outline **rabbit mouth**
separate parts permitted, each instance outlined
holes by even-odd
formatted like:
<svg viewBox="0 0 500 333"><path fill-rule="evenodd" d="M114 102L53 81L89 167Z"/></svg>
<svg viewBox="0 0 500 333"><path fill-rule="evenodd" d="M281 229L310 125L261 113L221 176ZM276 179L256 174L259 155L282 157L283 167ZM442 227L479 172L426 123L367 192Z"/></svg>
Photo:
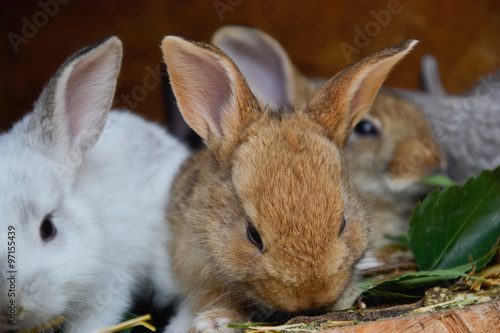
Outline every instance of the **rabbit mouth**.
<svg viewBox="0 0 500 333"><path fill-rule="evenodd" d="M316 297L308 297L313 293L308 293L297 299L289 298L286 300L279 300L270 301L269 299L255 298L247 303L247 313L251 314L250 317L261 322L274 322L285 321L298 316L316 316L324 314L330 311L333 305L340 299L342 295L335 297L329 296L325 288L323 293L319 293ZM286 291L282 288L279 294L286 293Z"/></svg>

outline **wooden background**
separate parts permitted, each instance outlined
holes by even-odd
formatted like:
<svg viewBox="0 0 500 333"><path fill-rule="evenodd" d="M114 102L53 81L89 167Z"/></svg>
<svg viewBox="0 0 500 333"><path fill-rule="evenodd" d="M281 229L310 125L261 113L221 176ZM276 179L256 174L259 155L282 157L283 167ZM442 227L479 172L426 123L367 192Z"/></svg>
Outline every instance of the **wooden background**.
<svg viewBox="0 0 500 333"><path fill-rule="evenodd" d="M163 108L160 84L155 85L156 72L161 62L160 41L165 34L176 34L197 40L209 41L211 35L220 25L243 24L257 27L267 32L279 40L302 71L312 76L330 76L357 59L385 46L411 38L421 40L416 50L398 66L387 82L388 85L410 88L418 88L419 61L424 54L431 53L436 56L440 65L445 88L454 93L462 92L475 83L478 77L500 67L500 0L461 1L453 0L316 0L312 1L298 0L277 1L267 0L151 0L146 1L128 0L39 0L33 1L2 1L0 5L0 25L3 37L0 52L0 130L7 129L24 114L29 111L43 86L66 57L81 47L94 43L109 35L118 35L124 43L125 52L114 106L129 107L151 119L163 121ZM340 45L350 45L358 51L346 57ZM368 29L367 40L359 41L359 32ZM376 15L391 14L385 21L377 22Z"/></svg>

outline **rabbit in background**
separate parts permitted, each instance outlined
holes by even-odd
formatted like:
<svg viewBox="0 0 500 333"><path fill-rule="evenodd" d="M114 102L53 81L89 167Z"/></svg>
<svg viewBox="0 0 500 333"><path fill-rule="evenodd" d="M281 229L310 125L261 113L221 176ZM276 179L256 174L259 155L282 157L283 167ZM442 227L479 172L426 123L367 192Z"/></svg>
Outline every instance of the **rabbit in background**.
<svg viewBox="0 0 500 333"><path fill-rule="evenodd" d="M186 121L206 142L207 147L192 155L182 168L173 186L167 217L172 229L171 256L173 271L182 293L186 296L179 320L174 319L166 332L223 332L227 323L266 317L274 313L288 314L306 311L321 311L350 307L359 292L355 284L356 265L363 256L370 241L370 225L343 163L343 150L353 128L369 109L385 77L392 67L411 50L416 41L408 41L372 54L334 76L315 93L305 106L279 107L262 103L254 96L241 73L229 57L213 45L188 41L178 37L170 36L163 39L162 48L172 85L180 110Z"/></svg>
<svg viewBox="0 0 500 333"><path fill-rule="evenodd" d="M446 159L442 149L433 136L432 128L421 109L409 101L395 95L388 89L382 88L369 111L355 127L344 149L344 158L350 178L363 195L372 220L374 236L372 247L376 250L361 263L360 268L369 267L379 264L370 257L374 256L384 262L392 262L411 258L411 253L402 250L384 236L400 236L407 231L412 210L420 199L431 190L421 182L427 177L445 169ZM315 93L326 80L318 78L312 80L303 75L292 62L286 51L274 38L258 29L241 26L227 26L217 30L211 41L227 54L235 63L243 74L253 93L264 105L272 105L276 107L305 107ZM177 130L187 127L178 110L170 109L169 118L179 119L176 123ZM194 147L200 147L199 137L192 134L189 143Z"/></svg>
<svg viewBox="0 0 500 333"><path fill-rule="evenodd" d="M396 96L383 87L380 91L369 112L356 126L346 147L346 164L353 173L351 178L370 203L376 237L373 248L375 257L383 262L389 263L412 259L412 253L402 249L384 235L397 237L407 232L412 212L418 202L432 189L422 181L432 175L444 171L447 161L443 150L434 137L431 125L420 108L407 100ZM363 262L368 267L374 264L369 262Z"/></svg>
<svg viewBox="0 0 500 333"><path fill-rule="evenodd" d="M7 278L14 274L15 290L11 293L0 293L0 332L26 330L47 324L54 318L66 318L60 328L65 332L88 333L119 323L132 303L134 297L153 297L156 305L163 306L170 302L177 289L170 274L167 247L169 233L164 218L170 185L179 167L188 154L186 148L159 126L127 112L110 111L122 57L122 44L118 38L110 37L69 57L44 88L33 110L7 132L0 135L0 232L14 230L15 263L8 268L7 246L0 247L0 291L10 288ZM15 302L14 311L7 307Z"/></svg>
<svg viewBox="0 0 500 333"><path fill-rule="evenodd" d="M448 95L442 86L439 76L439 69L436 59L429 55L422 58L421 69L423 91L416 91L401 89L392 89L393 93L411 101L423 109L433 126L435 135L444 148L449 162L447 172L451 179L462 183L485 169L493 169L500 165L500 70L479 79L479 83L463 95Z"/></svg>

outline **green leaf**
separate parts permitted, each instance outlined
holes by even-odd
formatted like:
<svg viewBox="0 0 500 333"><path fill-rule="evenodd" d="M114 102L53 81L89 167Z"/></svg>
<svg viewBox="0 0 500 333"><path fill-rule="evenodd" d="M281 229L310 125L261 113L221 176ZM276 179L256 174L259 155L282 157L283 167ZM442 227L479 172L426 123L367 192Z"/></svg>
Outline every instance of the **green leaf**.
<svg viewBox="0 0 500 333"><path fill-rule="evenodd" d="M470 263L470 255L475 262L478 270L484 267L491 259L493 255L488 255L496 245L500 234L500 167L492 171L488 170L483 172L475 178L470 178L463 186L455 185L441 191L437 190L430 194L423 203L418 204L412 215L409 232L410 238L410 246L420 270L432 270L452 268Z"/></svg>
<svg viewBox="0 0 500 333"><path fill-rule="evenodd" d="M366 300L387 301L395 302L395 300L402 301L411 301L423 297L428 288L442 285L458 278L467 276L466 272L472 269L473 265L471 262L467 264L453 269L446 270L422 271L405 274L393 279L384 281L366 290L362 295ZM469 278L477 278L472 276Z"/></svg>
<svg viewBox="0 0 500 333"><path fill-rule="evenodd" d="M427 178L423 180L424 184L433 186L446 187L452 186L458 184L452 180L448 177L446 175L438 174L439 175L434 175Z"/></svg>
<svg viewBox="0 0 500 333"><path fill-rule="evenodd" d="M361 280L357 282L357 287L363 291L367 291L368 290L379 280L379 276L375 276L367 279Z"/></svg>
<svg viewBox="0 0 500 333"><path fill-rule="evenodd" d="M361 295L364 301L373 304L381 305L382 304L408 303L416 302L424 296L426 290L421 290L415 295L409 294L411 293L395 292L378 289L374 289L365 292Z"/></svg>

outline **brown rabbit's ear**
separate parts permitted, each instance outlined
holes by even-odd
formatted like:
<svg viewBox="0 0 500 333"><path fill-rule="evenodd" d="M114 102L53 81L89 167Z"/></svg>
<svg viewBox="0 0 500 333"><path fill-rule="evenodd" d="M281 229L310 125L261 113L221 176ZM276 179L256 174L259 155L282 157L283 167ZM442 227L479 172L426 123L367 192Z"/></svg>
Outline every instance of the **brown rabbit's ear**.
<svg viewBox="0 0 500 333"><path fill-rule="evenodd" d="M244 76L250 88L257 98L266 104L275 107L293 107L298 103L302 103L304 107L310 99L309 91L315 90L307 78L300 73L292 62L288 54L278 41L266 33L256 28L234 25L236 26L225 26L216 31L212 38L212 43L218 47L232 59Z"/></svg>
<svg viewBox="0 0 500 333"><path fill-rule="evenodd" d="M172 87L182 114L189 126L208 143L210 148L218 150L222 144L226 145L237 140L241 132L246 126L254 113L258 112L258 107L255 98L251 93L243 77L234 64L225 54L215 47L209 44L192 42L175 36L166 36L161 44Z"/></svg>
<svg viewBox="0 0 500 333"><path fill-rule="evenodd" d="M309 114L319 123L328 129L330 136L340 147L344 146L350 135L353 128L369 109L379 89L392 67L408 53L418 41L409 40L400 44L375 52L340 72L328 81L313 97L306 108Z"/></svg>

